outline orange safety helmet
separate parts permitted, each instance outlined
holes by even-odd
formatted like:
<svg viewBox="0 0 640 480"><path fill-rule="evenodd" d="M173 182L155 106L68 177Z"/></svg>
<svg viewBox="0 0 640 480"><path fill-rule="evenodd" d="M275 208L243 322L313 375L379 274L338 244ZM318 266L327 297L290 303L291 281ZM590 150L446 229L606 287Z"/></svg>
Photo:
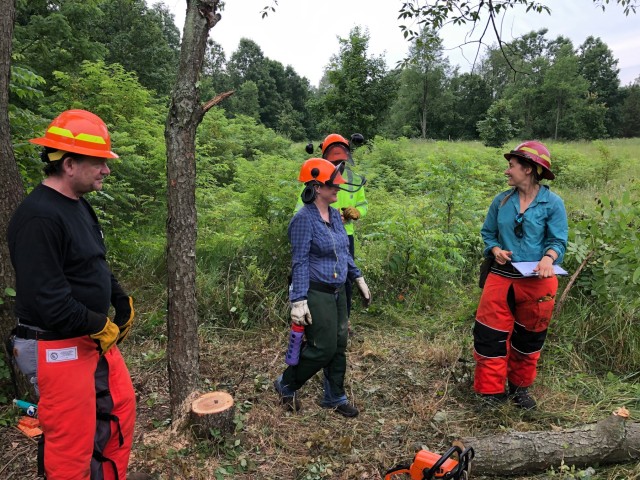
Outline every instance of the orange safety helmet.
<svg viewBox="0 0 640 480"><path fill-rule="evenodd" d="M341 174L344 168L344 163L334 165L327 160L320 158L312 158L305 161L302 166L299 175L298 180L304 183L315 181L329 186L333 186L346 183Z"/></svg>
<svg viewBox="0 0 640 480"><path fill-rule="evenodd" d="M552 180L556 177L551 171L551 156L549 151L545 145L537 141L525 141L516 147L515 149L508 153L504 154L505 158L508 160L513 156L532 162L537 165L537 172L539 176L546 179Z"/></svg>
<svg viewBox="0 0 640 480"><path fill-rule="evenodd" d="M350 147L349 142L339 134L333 133L328 135L320 145L322 152L322 158L323 158L332 162L339 161L349 161L351 158Z"/></svg>
<svg viewBox="0 0 640 480"><path fill-rule="evenodd" d="M111 151L111 143L107 127L100 117L86 110L77 109L65 111L55 118L47 128L44 137L35 138L28 141L32 143L61 151L102 158L118 158L118 155Z"/></svg>

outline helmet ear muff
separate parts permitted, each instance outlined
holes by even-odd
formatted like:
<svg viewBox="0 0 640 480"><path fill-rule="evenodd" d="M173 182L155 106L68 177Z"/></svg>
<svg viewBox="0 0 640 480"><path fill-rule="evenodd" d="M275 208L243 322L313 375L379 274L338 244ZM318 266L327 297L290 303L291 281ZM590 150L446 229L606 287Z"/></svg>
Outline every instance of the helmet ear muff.
<svg viewBox="0 0 640 480"><path fill-rule="evenodd" d="M316 198L317 194L314 183L310 182L306 184L301 194L301 198L304 204L310 204L314 202Z"/></svg>

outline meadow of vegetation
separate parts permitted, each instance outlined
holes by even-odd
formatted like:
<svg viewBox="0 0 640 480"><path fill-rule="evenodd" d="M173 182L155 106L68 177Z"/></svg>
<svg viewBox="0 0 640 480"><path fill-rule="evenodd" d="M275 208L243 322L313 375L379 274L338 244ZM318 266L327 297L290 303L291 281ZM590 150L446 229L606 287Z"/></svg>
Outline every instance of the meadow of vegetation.
<svg viewBox="0 0 640 480"><path fill-rule="evenodd" d="M290 258L286 230L299 190L296 173L306 156L302 145L291 143L254 124L212 118L200 128L201 149L215 149L219 143L234 144L239 153L225 164L200 162L198 177L198 286L203 390L229 390L237 401L236 432L231 441L180 443L170 435L165 349L164 211L157 204L135 216L123 216L119 190L127 180L126 160L116 164L105 192L91 198L103 215L113 266L136 299L138 317L131 339L123 348L130 365L140 405L132 469L150 473L155 478L379 478L384 469L410 457L421 444L440 452L456 437L511 431L568 427L601 419L617 406L627 406L635 418L640 412L637 373L640 369L640 328L638 322L640 269L639 212L640 140L619 140L573 143L548 142L557 179L550 187L564 198L570 222L570 242L564 266L571 274L593 252L553 321L533 392L541 403L537 413L524 414L509 406L497 411L479 413L471 391L472 373L471 330L480 290L476 286L482 247L479 231L492 196L506 188L503 151L485 147L476 142L391 141L378 137L355 152L356 170L366 176L370 214L358 223L356 256L374 295L374 304L367 310L356 300L349 360L348 389L363 413L355 422L340 418L314 404L322 386L315 380L303 391L304 410L296 416L281 410L270 383L282 367L288 321L286 282ZM638 478L636 466L601 469L594 465L596 478ZM583 474L557 465L553 476L578 479ZM3 408L4 424L12 424L14 411ZM34 460L35 448L22 445L26 459ZM15 434L2 436L21 446ZM561 279L560 293L569 281Z"/></svg>
<svg viewBox="0 0 640 480"><path fill-rule="evenodd" d="M233 437L202 440L172 434L167 375L166 208L166 160L164 125L179 54L180 34L165 6L146 7L142 0L62 0L55 2L17 2L9 111L14 153L27 191L41 181L41 161L28 139L40 135L50 120L67 108L89 109L107 122L117 154L103 191L89 196L104 226L111 265L135 300L137 317L131 337L122 345L138 397L138 418L131 469L154 479L380 479L385 469L410 458L421 445L441 453L455 438L507 432L566 428L598 420L624 405L636 419L640 413L640 242L638 238L640 210L640 84L619 86L617 62L601 39L588 38L577 50L566 38L547 39L545 29L527 34L510 45L519 68L531 73L513 75L499 49L490 49L478 73L462 74L444 58L441 44L412 43L408 50L415 63L387 72L383 59L367 55L368 34L358 26L344 39L317 89L290 68L264 56L258 44L244 38L228 60L218 44L209 42L198 92L204 101L227 89L236 93L219 108L210 109L199 128L196 142L198 231L197 272L201 389L230 391L237 405ZM552 321L533 392L540 409L525 414L508 405L496 411L480 411L472 392L473 363L471 334L478 297L477 277L483 247L479 232L491 199L506 187L504 152L521 139L540 138L550 147L556 180L549 184L566 202L571 237L563 266L571 273L581 270L569 290L569 278L561 278L559 293L567 299ZM355 299L347 378L349 394L363 413L349 421L315 405L322 386L317 378L304 387L300 414L284 413L271 386L282 368L289 324L287 290L290 256L286 232L301 186L295 179L306 156L301 140L333 132L366 134L367 143L355 151L355 171L366 176L369 213L356 227L356 259L373 293L373 304L367 310ZM35 478L36 447L13 429L18 413L9 405L13 393L5 358L0 356L0 479ZM640 467L633 465L578 470L556 464L539 478L640 479ZM10 285L0 285L0 304L14 293Z"/></svg>

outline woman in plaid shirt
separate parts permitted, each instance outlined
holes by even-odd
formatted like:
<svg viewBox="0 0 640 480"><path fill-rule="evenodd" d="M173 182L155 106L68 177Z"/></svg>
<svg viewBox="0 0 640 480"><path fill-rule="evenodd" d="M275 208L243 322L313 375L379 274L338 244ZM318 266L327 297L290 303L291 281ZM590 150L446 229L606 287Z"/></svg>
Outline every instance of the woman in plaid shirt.
<svg viewBox="0 0 640 480"><path fill-rule="evenodd" d="M344 387L344 379L346 370L347 322L347 310L345 288L347 278L356 284L367 305L372 301L369 290L349 251L349 242L339 211L329 206L336 201L340 185L346 183L341 174L345 164L335 166L325 159L313 158L306 161L301 168L299 180L306 185L301 195L305 205L292 218L288 230L292 254L292 277L289 293L292 323L305 326L306 342L303 346L298 364L287 368L274 384L282 403L291 410L300 410L300 403L296 397L297 390L320 370L324 369L324 397L320 405L326 408L331 408L345 417L356 417L360 411L348 401Z"/></svg>

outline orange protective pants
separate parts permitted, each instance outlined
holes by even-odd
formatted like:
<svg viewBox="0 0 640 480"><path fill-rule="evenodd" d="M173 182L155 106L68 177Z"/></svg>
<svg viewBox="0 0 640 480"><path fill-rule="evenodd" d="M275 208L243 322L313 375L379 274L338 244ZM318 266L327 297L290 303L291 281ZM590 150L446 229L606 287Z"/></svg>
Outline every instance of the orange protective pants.
<svg viewBox="0 0 640 480"><path fill-rule="evenodd" d="M47 480L114 480L125 480L135 424L135 396L132 383L125 363L117 346L112 347L103 357L99 355L94 341L87 336L68 339L38 342L38 369L37 373L40 398L38 405L38 415L44 435L44 469Z"/></svg>
<svg viewBox="0 0 640 480"><path fill-rule="evenodd" d="M474 339L474 356L476 363L474 382L474 390L481 394L499 394L505 392L505 381L520 387L528 387L534 382L536 375L536 368L547 333L547 329L552 315L558 284L557 277L542 279L535 277L512 279L489 273L478 307L473 333Z"/></svg>

